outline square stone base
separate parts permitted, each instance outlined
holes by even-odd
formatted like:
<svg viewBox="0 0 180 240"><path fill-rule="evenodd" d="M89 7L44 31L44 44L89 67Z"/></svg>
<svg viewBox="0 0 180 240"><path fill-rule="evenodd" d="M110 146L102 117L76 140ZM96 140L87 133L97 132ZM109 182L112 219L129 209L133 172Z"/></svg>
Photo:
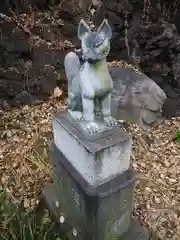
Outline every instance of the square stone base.
<svg viewBox="0 0 180 240"><path fill-rule="evenodd" d="M130 158L132 146L132 139L131 135L127 133L118 127L114 127L106 130L100 133L91 135L83 132L82 130L70 116L68 112L56 114L53 119L53 127L54 143L58 149L73 166L75 168L79 171L86 180L90 184L94 186L99 184L105 182L113 177L126 171L129 167Z"/></svg>

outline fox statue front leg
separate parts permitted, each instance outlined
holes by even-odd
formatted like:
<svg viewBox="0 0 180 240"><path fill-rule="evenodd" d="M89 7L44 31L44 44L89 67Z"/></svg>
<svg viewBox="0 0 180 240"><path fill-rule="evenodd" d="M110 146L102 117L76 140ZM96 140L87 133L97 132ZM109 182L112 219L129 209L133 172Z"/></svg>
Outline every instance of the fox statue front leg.
<svg viewBox="0 0 180 240"><path fill-rule="evenodd" d="M88 81L82 81L81 83L82 95L82 99L83 113L83 117L86 122L87 122L85 130L89 132L90 133L96 133L100 131L100 129L99 125L95 120L95 92L91 85Z"/></svg>
<svg viewBox="0 0 180 240"><path fill-rule="evenodd" d="M117 126L119 122L114 118L111 115L111 93L109 93L103 97L101 101L101 110L104 120L105 125L109 127L116 126Z"/></svg>
<svg viewBox="0 0 180 240"><path fill-rule="evenodd" d="M100 101L98 97L96 97L94 101L95 105L95 115L99 117L101 114L101 112Z"/></svg>
<svg viewBox="0 0 180 240"><path fill-rule="evenodd" d="M83 103L83 116L85 120L86 121L87 121L86 127L85 131L86 130L90 133L100 132L98 131L100 131L100 127L99 126L95 121L95 107L94 100L86 97L83 97L82 101Z"/></svg>
<svg viewBox="0 0 180 240"><path fill-rule="evenodd" d="M77 121L82 121L83 119L83 115L81 111L80 112L80 107L79 105L81 104L78 104L79 100L78 102L78 97L77 97L71 92L69 93L68 94L68 111L73 118Z"/></svg>

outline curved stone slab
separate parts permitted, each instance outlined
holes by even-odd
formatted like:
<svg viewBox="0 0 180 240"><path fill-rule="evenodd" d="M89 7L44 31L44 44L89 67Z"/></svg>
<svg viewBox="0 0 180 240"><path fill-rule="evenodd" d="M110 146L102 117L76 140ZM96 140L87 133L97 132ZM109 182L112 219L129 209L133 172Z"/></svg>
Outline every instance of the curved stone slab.
<svg viewBox="0 0 180 240"><path fill-rule="evenodd" d="M162 107L166 99L166 95L162 89L151 79L144 74L139 74L129 68L110 68L110 73L113 80L114 86L114 91L112 96L111 107L113 116L118 119L123 119L131 121L131 122L140 124L141 127L145 128L150 127L157 123L162 117Z"/></svg>

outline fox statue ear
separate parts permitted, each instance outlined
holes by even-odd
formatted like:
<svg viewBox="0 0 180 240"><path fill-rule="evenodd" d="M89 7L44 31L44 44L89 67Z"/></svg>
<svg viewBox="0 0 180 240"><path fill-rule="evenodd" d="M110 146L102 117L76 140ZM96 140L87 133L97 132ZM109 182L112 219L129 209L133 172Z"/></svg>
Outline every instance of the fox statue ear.
<svg viewBox="0 0 180 240"><path fill-rule="evenodd" d="M98 29L98 33L102 34L108 38L110 40L112 36L112 30L107 20L108 19L104 19L102 23L101 24Z"/></svg>
<svg viewBox="0 0 180 240"><path fill-rule="evenodd" d="M81 41L82 40L86 33L91 32L91 30L87 23L82 19L81 19L79 24L78 31L78 37Z"/></svg>

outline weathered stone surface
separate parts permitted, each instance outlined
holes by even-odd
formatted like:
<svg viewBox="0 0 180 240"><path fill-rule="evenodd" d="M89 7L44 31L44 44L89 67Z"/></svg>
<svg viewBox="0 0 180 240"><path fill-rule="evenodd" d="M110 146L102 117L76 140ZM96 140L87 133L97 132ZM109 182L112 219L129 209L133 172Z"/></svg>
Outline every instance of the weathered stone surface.
<svg viewBox="0 0 180 240"><path fill-rule="evenodd" d="M59 211L55 212L55 217L56 215L59 221L62 209L67 220L67 224L72 222L77 229L83 234L82 239L87 234L86 229L91 235L90 239L98 239L96 240L108 239L119 237L127 231L131 223L132 209L133 192L135 179L133 171L129 169L125 172L123 174L117 175L102 184L95 186L90 185L83 177L81 171L77 171L62 154L56 147L51 145L51 156L50 163L52 167L54 184L55 190L56 202L59 201ZM46 198L49 204L51 198ZM104 225L104 231L101 230ZM53 208L53 204L49 206Z"/></svg>
<svg viewBox="0 0 180 240"><path fill-rule="evenodd" d="M77 228L78 230L78 239L82 239L86 238L88 240L94 239L98 240L103 239L112 239L133 240L158 240L155 235L151 236L148 229L140 225L138 221L133 218L131 220L131 213L128 212L132 211L130 200L132 199L131 186L127 184L125 188L114 193L105 197L98 198L98 190L96 196L96 200L93 204L93 197L89 197L88 194L77 188L78 182L73 181L71 176L68 172L68 179L63 171L60 178L54 177L56 184L49 184L44 187L43 191L43 195L47 204L48 208L57 221L59 227L60 223L60 229L65 231L71 239L72 235L72 227ZM65 221L62 225L60 222L60 217L65 215ZM111 190L113 186L110 181ZM71 221L73 222L73 226L71 225ZM101 221L103 218L103 225ZM119 185L121 185L121 181Z"/></svg>
<svg viewBox="0 0 180 240"><path fill-rule="evenodd" d="M154 81L143 74L142 75L138 74L131 69L123 68L110 68L110 73L112 77L114 85L114 93L112 99L112 110L114 116L120 119L126 119L140 124L144 128L149 127L158 122L162 115L162 107L166 98L166 94L164 92Z"/></svg>
<svg viewBox="0 0 180 240"><path fill-rule="evenodd" d="M115 127L99 133L97 133L93 136L89 136L85 135L81 128L73 124L74 123L71 119L68 113L59 113L54 117L53 122L53 128L54 142L56 146L64 155L77 171L79 171L85 179L90 185L95 186L104 182L116 175L125 172L129 167L130 157L132 144L132 140L130 135L118 127ZM69 146L71 146L71 150L70 152Z"/></svg>

